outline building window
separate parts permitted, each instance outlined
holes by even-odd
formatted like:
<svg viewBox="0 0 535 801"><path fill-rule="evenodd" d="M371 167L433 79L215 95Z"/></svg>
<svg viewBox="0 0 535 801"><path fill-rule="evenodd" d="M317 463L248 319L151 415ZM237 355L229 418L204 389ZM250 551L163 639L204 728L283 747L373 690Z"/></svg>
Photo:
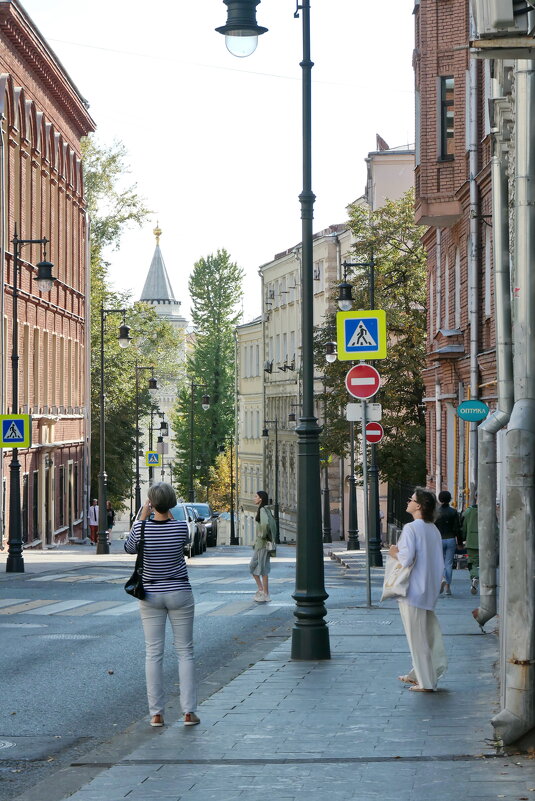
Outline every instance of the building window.
<svg viewBox="0 0 535 801"><path fill-rule="evenodd" d="M454 157L454 78L451 76L440 77L440 114L439 118L440 122L440 160L452 160Z"/></svg>
<svg viewBox="0 0 535 801"><path fill-rule="evenodd" d="M491 314L492 282L491 242L491 229L488 227L485 228L485 248L484 271L484 314L486 318L490 318Z"/></svg>
<svg viewBox="0 0 535 801"><path fill-rule="evenodd" d="M34 471L32 477L32 523L33 539L39 538L39 475L38 471Z"/></svg>

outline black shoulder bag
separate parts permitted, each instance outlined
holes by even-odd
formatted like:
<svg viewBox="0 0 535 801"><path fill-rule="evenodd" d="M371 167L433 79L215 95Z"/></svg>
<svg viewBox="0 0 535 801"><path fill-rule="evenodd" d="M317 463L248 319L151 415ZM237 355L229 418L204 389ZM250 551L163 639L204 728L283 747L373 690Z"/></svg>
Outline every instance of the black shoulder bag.
<svg viewBox="0 0 535 801"><path fill-rule="evenodd" d="M146 520L143 520L141 526L140 541L134 570L131 576L124 585L125 592L140 600L145 597L145 591L143 587L142 575L143 571L143 559L144 537L144 532Z"/></svg>

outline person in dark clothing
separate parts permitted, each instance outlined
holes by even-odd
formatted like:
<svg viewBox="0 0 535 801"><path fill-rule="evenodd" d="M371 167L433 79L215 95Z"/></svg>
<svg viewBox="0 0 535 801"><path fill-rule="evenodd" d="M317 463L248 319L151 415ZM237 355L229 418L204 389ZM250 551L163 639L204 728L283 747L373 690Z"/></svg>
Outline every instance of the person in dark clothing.
<svg viewBox="0 0 535 801"><path fill-rule="evenodd" d="M452 498L450 491L444 490L439 493L438 498L440 505L435 523L441 534L444 560L444 575L439 592L451 597L451 587L453 563L456 547L458 543L462 545L462 536L459 515L457 511L449 505Z"/></svg>

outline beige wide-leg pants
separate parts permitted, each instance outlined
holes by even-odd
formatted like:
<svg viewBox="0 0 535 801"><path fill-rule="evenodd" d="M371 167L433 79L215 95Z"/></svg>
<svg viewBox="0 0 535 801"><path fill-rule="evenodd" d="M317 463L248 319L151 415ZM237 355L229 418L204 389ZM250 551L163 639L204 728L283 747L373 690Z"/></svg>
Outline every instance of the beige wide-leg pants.
<svg viewBox="0 0 535 801"><path fill-rule="evenodd" d="M412 657L413 666L408 674L409 678L416 680L419 686L426 689L436 689L437 681L447 668L447 660L442 633L435 612L411 606L406 600L402 599L399 603L400 614Z"/></svg>

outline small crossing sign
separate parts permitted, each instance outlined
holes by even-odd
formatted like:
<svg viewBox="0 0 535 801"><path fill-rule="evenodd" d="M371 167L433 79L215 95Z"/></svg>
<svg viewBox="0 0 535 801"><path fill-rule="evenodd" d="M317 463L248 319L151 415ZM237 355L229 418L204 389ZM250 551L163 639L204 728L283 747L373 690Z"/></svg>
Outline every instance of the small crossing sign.
<svg viewBox="0 0 535 801"><path fill-rule="evenodd" d="M157 467L161 465L161 458L159 453L155 451L147 451L145 453L146 467Z"/></svg>
<svg viewBox="0 0 535 801"><path fill-rule="evenodd" d="M384 310L379 310L361 311L337 312L337 347L339 360L376 359L386 358L387 352L386 321L386 314Z"/></svg>
<svg viewBox="0 0 535 801"><path fill-rule="evenodd" d="M26 448L30 447L31 441L31 416L26 414L18 415L0 415L1 427L1 434L0 447L5 448Z"/></svg>

